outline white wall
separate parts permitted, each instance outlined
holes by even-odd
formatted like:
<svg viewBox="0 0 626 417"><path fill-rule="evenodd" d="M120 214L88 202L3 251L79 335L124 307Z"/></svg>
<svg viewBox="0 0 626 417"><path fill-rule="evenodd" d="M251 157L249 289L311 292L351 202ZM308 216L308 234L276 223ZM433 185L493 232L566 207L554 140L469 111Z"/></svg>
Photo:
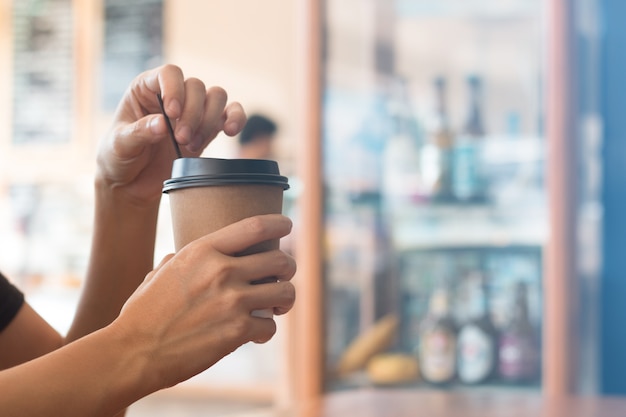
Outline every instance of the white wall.
<svg viewBox="0 0 626 417"><path fill-rule="evenodd" d="M166 3L165 56L167 61L181 66L188 75L197 77L209 84L222 86L228 91L231 98L242 103L248 114L258 111L266 113L276 119L279 125L277 152L283 170L291 171L293 152L295 110L296 54L296 2L288 0L213 0L209 1L191 0L171 0ZM235 141L221 137L207 149L209 155L233 152Z"/></svg>

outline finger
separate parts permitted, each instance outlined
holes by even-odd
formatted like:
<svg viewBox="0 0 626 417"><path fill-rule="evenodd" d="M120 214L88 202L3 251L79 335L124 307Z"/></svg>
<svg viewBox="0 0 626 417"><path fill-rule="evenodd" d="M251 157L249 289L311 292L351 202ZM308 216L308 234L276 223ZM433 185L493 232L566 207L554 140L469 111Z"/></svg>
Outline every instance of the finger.
<svg viewBox="0 0 626 417"><path fill-rule="evenodd" d="M193 146L189 150L197 150L205 147L223 128L226 115L224 110L227 102L228 97L226 91L220 87L212 87L206 91L205 98L205 109L200 127L196 132L193 139Z"/></svg>
<svg viewBox="0 0 626 417"><path fill-rule="evenodd" d="M152 145L165 139L168 134L168 130L157 99L157 93L162 95L165 110L169 118L174 122L176 118L180 116L185 95L183 72L179 67L172 65L165 65L158 68L144 72L135 78L119 107L117 118L127 123L117 129L116 141L113 146L116 154L123 158L134 157L142 153L147 145Z"/></svg>
<svg viewBox="0 0 626 417"><path fill-rule="evenodd" d="M172 253L168 254L161 260L161 261L154 270L156 271L157 270L161 269L168 261L174 257L174 254Z"/></svg>
<svg viewBox="0 0 626 417"><path fill-rule="evenodd" d="M276 324L274 320L270 318L259 318L250 316L250 320L256 321L252 327L253 330L250 335L251 336L249 340L254 343L261 344L268 342L273 337L277 330Z"/></svg>
<svg viewBox="0 0 626 417"><path fill-rule="evenodd" d="M165 139L167 134L167 129L164 118L159 115L150 115L141 118L133 123L123 124L117 127L114 137L113 148L114 153L122 158L129 158L136 157L144 151L145 147L159 142Z"/></svg>
<svg viewBox="0 0 626 417"><path fill-rule="evenodd" d="M198 239L199 243L208 241L217 251L227 255L234 255L256 244L269 240L281 238L289 234L292 228L292 223L290 219L280 214L269 214L250 217L227 226L217 231Z"/></svg>
<svg viewBox="0 0 626 417"><path fill-rule="evenodd" d="M225 110L225 120L223 130L228 136L234 136L240 133L240 132L246 124L247 118L246 114L242 106L239 102L235 102L228 104Z"/></svg>
<svg viewBox="0 0 626 417"><path fill-rule="evenodd" d="M296 291L294 285L289 282L278 282L254 286L251 285L250 296L246 298L246 307L249 311L272 309L275 315L281 315L286 313L291 310L295 302L296 296Z"/></svg>
<svg viewBox="0 0 626 417"><path fill-rule="evenodd" d="M182 113L185 100L185 86L184 77L182 69L177 66L168 64L157 68L155 72L156 77L147 77L146 84L154 97L156 93L160 93L163 100L165 110L169 118L174 120L179 118Z"/></svg>
<svg viewBox="0 0 626 417"><path fill-rule="evenodd" d="M239 275L245 278L246 283L253 283L263 278L269 277L273 278L272 282L279 281L289 281L295 274L297 268L295 259L291 256L279 250L271 251L238 257L236 261L238 267L241 272Z"/></svg>
<svg viewBox="0 0 626 417"><path fill-rule="evenodd" d="M143 116L147 114L161 114L159 103L156 98L157 92L162 96L165 110L169 117L173 119L179 118L182 112L185 94L184 85L184 76L182 71L178 66L168 64L145 72L137 76L130 85L130 90L125 97L134 109L133 113L135 118ZM123 106L126 100L122 100L121 105Z"/></svg>
<svg viewBox="0 0 626 417"><path fill-rule="evenodd" d="M192 141L194 133L201 124L204 113L206 99L204 82L196 78L191 78L185 81L185 99L182 113L176 124L175 136L178 142L183 145L188 145L190 151L197 151L193 147L194 143Z"/></svg>

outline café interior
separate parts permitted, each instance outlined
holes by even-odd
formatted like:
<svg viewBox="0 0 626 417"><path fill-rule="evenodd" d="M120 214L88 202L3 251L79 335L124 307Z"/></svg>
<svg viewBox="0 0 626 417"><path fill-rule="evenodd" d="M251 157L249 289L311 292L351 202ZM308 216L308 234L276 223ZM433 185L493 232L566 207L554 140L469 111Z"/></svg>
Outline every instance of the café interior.
<svg viewBox="0 0 626 417"><path fill-rule="evenodd" d="M131 80L139 73L166 64L178 65L186 75L223 88L251 114L265 115L277 124L271 155L291 185L283 194L283 213L292 219L295 228L281 246L296 258L296 305L287 315L275 317L277 332L270 342L245 344L207 370L182 383L142 399L128 409L127 416L335 417L350 414L361 416L626 416L626 342L622 325L626 312L626 240L621 223L626 227L626 117L626 57L621 46L626 38L626 8L621 0L141 0L5 0L0 2L0 238L0 269L25 293L27 301L61 334L69 329L83 285L93 227L93 185L97 144L109 127L117 104ZM162 195L154 262L174 251L169 197ZM202 157L237 158L238 141L221 133L205 150Z"/></svg>

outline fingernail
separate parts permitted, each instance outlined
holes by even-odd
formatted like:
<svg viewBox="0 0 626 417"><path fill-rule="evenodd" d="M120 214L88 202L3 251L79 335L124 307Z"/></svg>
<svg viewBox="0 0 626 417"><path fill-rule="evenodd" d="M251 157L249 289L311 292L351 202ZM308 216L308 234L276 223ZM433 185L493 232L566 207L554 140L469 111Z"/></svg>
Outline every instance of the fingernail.
<svg viewBox="0 0 626 417"><path fill-rule="evenodd" d="M177 118L180 116L182 107L180 103L177 99L173 99L169 101L167 113L169 117L172 118Z"/></svg>
<svg viewBox="0 0 626 417"><path fill-rule="evenodd" d="M239 130L239 126L236 122L232 122L226 125L224 130L232 133L236 132Z"/></svg>
<svg viewBox="0 0 626 417"><path fill-rule="evenodd" d="M179 142L185 144L190 142L191 136L191 129L187 126L182 126L178 128L177 129L175 135Z"/></svg>
<svg viewBox="0 0 626 417"><path fill-rule="evenodd" d="M259 310L252 310L250 314L251 316L259 318L273 318L273 309L261 309Z"/></svg>
<svg viewBox="0 0 626 417"><path fill-rule="evenodd" d="M162 133L161 125L160 120L161 122L161 117L159 116L153 116L148 123L148 126L150 130L153 134L158 134Z"/></svg>

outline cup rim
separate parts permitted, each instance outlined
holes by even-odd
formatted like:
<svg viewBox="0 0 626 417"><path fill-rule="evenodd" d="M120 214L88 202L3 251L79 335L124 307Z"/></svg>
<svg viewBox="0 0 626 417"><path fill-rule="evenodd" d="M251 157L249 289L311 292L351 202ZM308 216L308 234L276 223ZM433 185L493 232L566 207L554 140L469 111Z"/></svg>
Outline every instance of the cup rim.
<svg viewBox="0 0 626 417"><path fill-rule="evenodd" d="M176 178L165 180L163 188L163 193L185 188L197 187L214 186L241 185L262 185L277 186L285 190L289 189L288 181L286 177L278 175L264 174L223 174L221 175L200 175L181 178Z"/></svg>
<svg viewBox="0 0 626 417"><path fill-rule="evenodd" d="M248 159L195 158L180 158L175 160L172 169L172 178L164 181L163 186L163 193L185 188L208 186L245 185L245 184L278 186L285 190L289 189L288 178L280 175L277 162L270 160Z"/></svg>

